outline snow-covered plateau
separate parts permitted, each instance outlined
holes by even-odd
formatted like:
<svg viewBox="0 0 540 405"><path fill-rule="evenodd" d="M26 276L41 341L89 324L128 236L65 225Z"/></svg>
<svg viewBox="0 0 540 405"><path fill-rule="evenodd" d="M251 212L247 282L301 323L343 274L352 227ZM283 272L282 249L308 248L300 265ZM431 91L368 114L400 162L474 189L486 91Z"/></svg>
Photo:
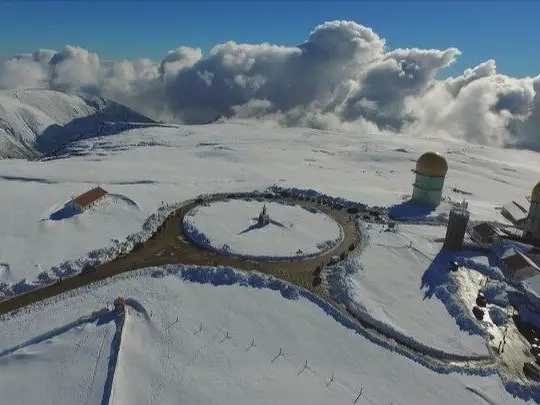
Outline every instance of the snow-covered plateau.
<svg viewBox="0 0 540 405"><path fill-rule="evenodd" d="M387 232L384 226L360 224L363 245L324 279L334 297L366 320L405 341L459 356L490 356L479 326L451 295L452 279L441 280L438 261L444 229L436 219L447 214L453 202L467 198L472 219L505 222L498 209L512 199L522 201L540 177L538 154L524 150L504 150L431 137L375 137L368 133L322 131L303 128L283 128L272 122L241 120L201 126L113 124L117 129L103 136L76 140L40 160L0 159L0 296L11 295L80 271L84 264L109 261L150 236L170 212L184 201L203 194L263 190L271 186L303 189L374 206L391 207L402 214L412 191L416 158L428 150L438 151L447 159L449 168L443 191L444 202L431 216L431 225L410 222ZM289 285L273 279L257 279L231 270L181 267L144 270L95 284L26 308L0 319L0 403L221 403L352 403L362 391L358 404L519 404L525 401L511 395L518 392L526 399L529 392L504 383L491 368L435 368L357 333L319 301L313 300ZM318 244L339 239L339 226L322 215L286 205L267 204L270 219L294 224L290 238L279 225L255 230L244 240L237 234L254 223L262 203L253 201L227 208L227 202L199 206L191 219L217 250L227 244L236 253L268 256L312 252ZM77 322L121 294L141 304L149 314L129 308L119 337L117 320L103 316ZM70 211L68 201L96 186L106 189L108 197L83 212ZM15 126L21 114L3 113L12 128L23 135L21 142L28 146L46 132L49 120L29 132ZM473 273L496 273L481 256L465 255L457 259ZM58 105L31 98L31 91L18 93L23 103L45 109L44 114L52 118ZM67 124L76 118L61 118L66 105L59 105L55 122ZM0 102L3 109L12 109L11 94L9 103ZM77 107L68 94L64 104ZM32 146L32 157L42 154Z"/></svg>
<svg viewBox="0 0 540 405"><path fill-rule="evenodd" d="M116 135L82 140L65 147L64 155L51 160L32 161L13 159L0 161L0 184L2 188L0 259L4 269L1 281L11 283L24 279L31 283L41 272L48 272L65 261L86 257L88 252L107 247L112 249L130 235L139 232L143 223L163 204L174 204L204 193L246 191L265 188L273 184L309 189L372 205L392 206L401 204L411 195L415 160L426 150L438 150L448 159L449 169L443 195L448 199L460 201L464 195L454 192L454 188L467 191L472 217L478 220L504 220L496 209L511 199L521 199L530 192L539 176L540 167L533 152L518 150L501 150L449 141L414 138L398 138L372 139L369 134L325 132L302 128L282 128L273 123L244 121L202 126L174 126L131 129ZM65 202L97 185L110 193L124 196L137 205L120 202L109 206L106 210L94 209L60 220L50 218ZM264 139L253 134L264 132Z"/></svg>
<svg viewBox="0 0 540 405"><path fill-rule="evenodd" d="M313 212L299 205L294 206L271 202L266 203L254 201L236 200L213 202L207 206L200 206L195 208L185 216L183 226L188 237L199 245L222 253L254 258L283 259L294 258L298 259L317 255L330 249L340 242L342 235L341 227L331 218L322 212ZM268 210L269 222L266 226L259 226L258 217L264 207Z"/></svg>

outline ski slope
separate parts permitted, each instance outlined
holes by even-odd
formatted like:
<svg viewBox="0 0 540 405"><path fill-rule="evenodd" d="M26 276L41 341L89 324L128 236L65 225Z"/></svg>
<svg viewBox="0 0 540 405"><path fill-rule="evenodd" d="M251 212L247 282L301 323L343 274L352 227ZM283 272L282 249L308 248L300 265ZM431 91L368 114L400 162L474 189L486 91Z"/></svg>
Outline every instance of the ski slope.
<svg viewBox="0 0 540 405"><path fill-rule="evenodd" d="M440 374L396 353L375 345L341 324L310 300L294 294L284 296L285 289L253 288L252 283L239 273L237 280L221 277L219 268L214 273L198 268L169 267L167 272L151 269L112 279L35 306L2 321L3 340L0 344L0 350L20 343L86 313L89 308L98 308L120 295L130 298L136 309L129 307L113 376L110 403L149 404L222 404L255 403L264 404L287 403L305 404L322 403L352 403L362 389L362 395L358 403L381 404L391 403L424 405L464 403L470 405L500 404L511 405L525 403L506 392L497 375L479 376L454 373ZM83 402L55 395L56 388L65 382L66 374L58 373L45 362L34 364L34 373L46 375L48 384L29 384L26 398L54 397L59 405ZM0 392L13 392L3 378L0 382ZM51 361L60 359L66 352L50 351ZM100 337L94 335L86 344L94 347ZM89 370L81 364L80 375L88 375ZM81 357L81 361L96 364L92 359ZM102 363L98 368L98 375L105 373ZM220 280L227 280L228 286L220 285ZM73 339L73 348L77 342L69 335L64 340ZM203 272L214 276L201 278ZM84 391L82 383L77 389Z"/></svg>

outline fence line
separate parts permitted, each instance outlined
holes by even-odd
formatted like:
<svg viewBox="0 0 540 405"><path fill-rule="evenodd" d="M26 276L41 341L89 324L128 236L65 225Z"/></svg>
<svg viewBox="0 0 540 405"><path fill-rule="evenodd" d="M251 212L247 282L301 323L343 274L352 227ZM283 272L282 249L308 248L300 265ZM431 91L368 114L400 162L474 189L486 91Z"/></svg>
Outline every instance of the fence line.
<svg viewBox="0 0 540 405"><path fill-rule="evenodd" d="M230 328L224 328L225 325L217 328L209 328L204 326L202 322L197 326L193 327L189 327L183 324L181 317L177 317L175 321L172 322L165 328L170 335L171 328L177 325L185 331L192 330L193 335L205 340L194 352L190 358L186 363L189 366L193 365L197 358L210 346L216 343L220 345L228 341L233 343L234 348L242 349L239 353L248 355L251 351L256 350L267 355L269 359L269 363L270 367L281 359L287 362L298 369L296 375L299 379L304 373L308 372L315 377L329 390L332 386L337 386L346 391L351 392L351 399L350 404L357 405L364 403L368 403L374 405L382 405L381 403L377 403L366 395L363 384L356 388L350 386L336 377L335 373L327 374L324 370L321 374L309 363L309 359L303 359L300 363L294 360L282 346L278 351L270 350L266 347L258 343L255 338L241 339L235 334L231 334ZM226 316L224 324L229 325L229 316ZM206 341L205 336L211 338ZM393 405L399 404L392 402Z"/></svg>

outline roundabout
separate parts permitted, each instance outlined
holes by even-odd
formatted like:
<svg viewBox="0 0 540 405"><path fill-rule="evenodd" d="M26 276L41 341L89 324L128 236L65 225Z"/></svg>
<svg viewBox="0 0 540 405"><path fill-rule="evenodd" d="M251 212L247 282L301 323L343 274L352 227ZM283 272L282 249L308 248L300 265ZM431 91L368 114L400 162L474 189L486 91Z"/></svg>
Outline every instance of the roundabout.
<svg viewBox="0 0 540 405"><path fill-rule="evenodd" d="M202 248L222 254L258 260L297 260L320 255L337 246L343 238L343 230L339 223L330 216L313 207L287 204L283 202L261 202L254 200L244 200L233 199L213 202L194 208L185 215L182 224L183 232L190 241Z"/></svg>

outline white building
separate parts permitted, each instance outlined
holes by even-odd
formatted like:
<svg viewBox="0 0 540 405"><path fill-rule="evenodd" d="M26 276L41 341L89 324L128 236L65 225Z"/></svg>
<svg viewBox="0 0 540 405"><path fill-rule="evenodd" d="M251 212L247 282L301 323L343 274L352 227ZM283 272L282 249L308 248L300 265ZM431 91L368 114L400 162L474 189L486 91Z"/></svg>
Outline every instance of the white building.
<svg viewBox="0 0 540 405"><path fill-rule="evenodd" d="M524 231L524 237L534 239L540 239L540 181L532 190L530 206L527 218L525 222Z"/></svg>
<svg viewBox="0 0 540 405"><path fill-rule="evenodd" d="M98 186L90 190L71 200L67 205L75 210L81 212L89 208L95 204L107 195L107 191Z"/></svg>
<svg viewBox="0 0 540 405"><path fill-rule="evenodd" d="M448 170L448 165L445 159L436 152L426 152L418 160L414 171L416 174L415 182L413 186L413 192L411 200L423 204L434 207L438 206L442 199L442 191L446 174Z"/></svg>
<svg viewBox="0 0 540 405"><path fill-rule="evenodd" d="M501 260L501 268L507 280L512 284L517 285L526 280L536 276L540 275L540 269L533 260L532 260L523 253L518 250L510 249Z"/></svg>
<svg viewBox="0 0 540 405"><path fill-rule="evenodd" d="M523 281L522 283L523 291L524 291L528 306L537 311L540 311L540 274Z"/></svg>
<svg viewBox="0 0 540 405"><path fill-rule="evenodd" d="M527 209L525 208L527 204L521 202L515 201L511 201L503 206L501 212L502 216L503 216L517 227L522 229L526 222L527 216Z"/></svg>

